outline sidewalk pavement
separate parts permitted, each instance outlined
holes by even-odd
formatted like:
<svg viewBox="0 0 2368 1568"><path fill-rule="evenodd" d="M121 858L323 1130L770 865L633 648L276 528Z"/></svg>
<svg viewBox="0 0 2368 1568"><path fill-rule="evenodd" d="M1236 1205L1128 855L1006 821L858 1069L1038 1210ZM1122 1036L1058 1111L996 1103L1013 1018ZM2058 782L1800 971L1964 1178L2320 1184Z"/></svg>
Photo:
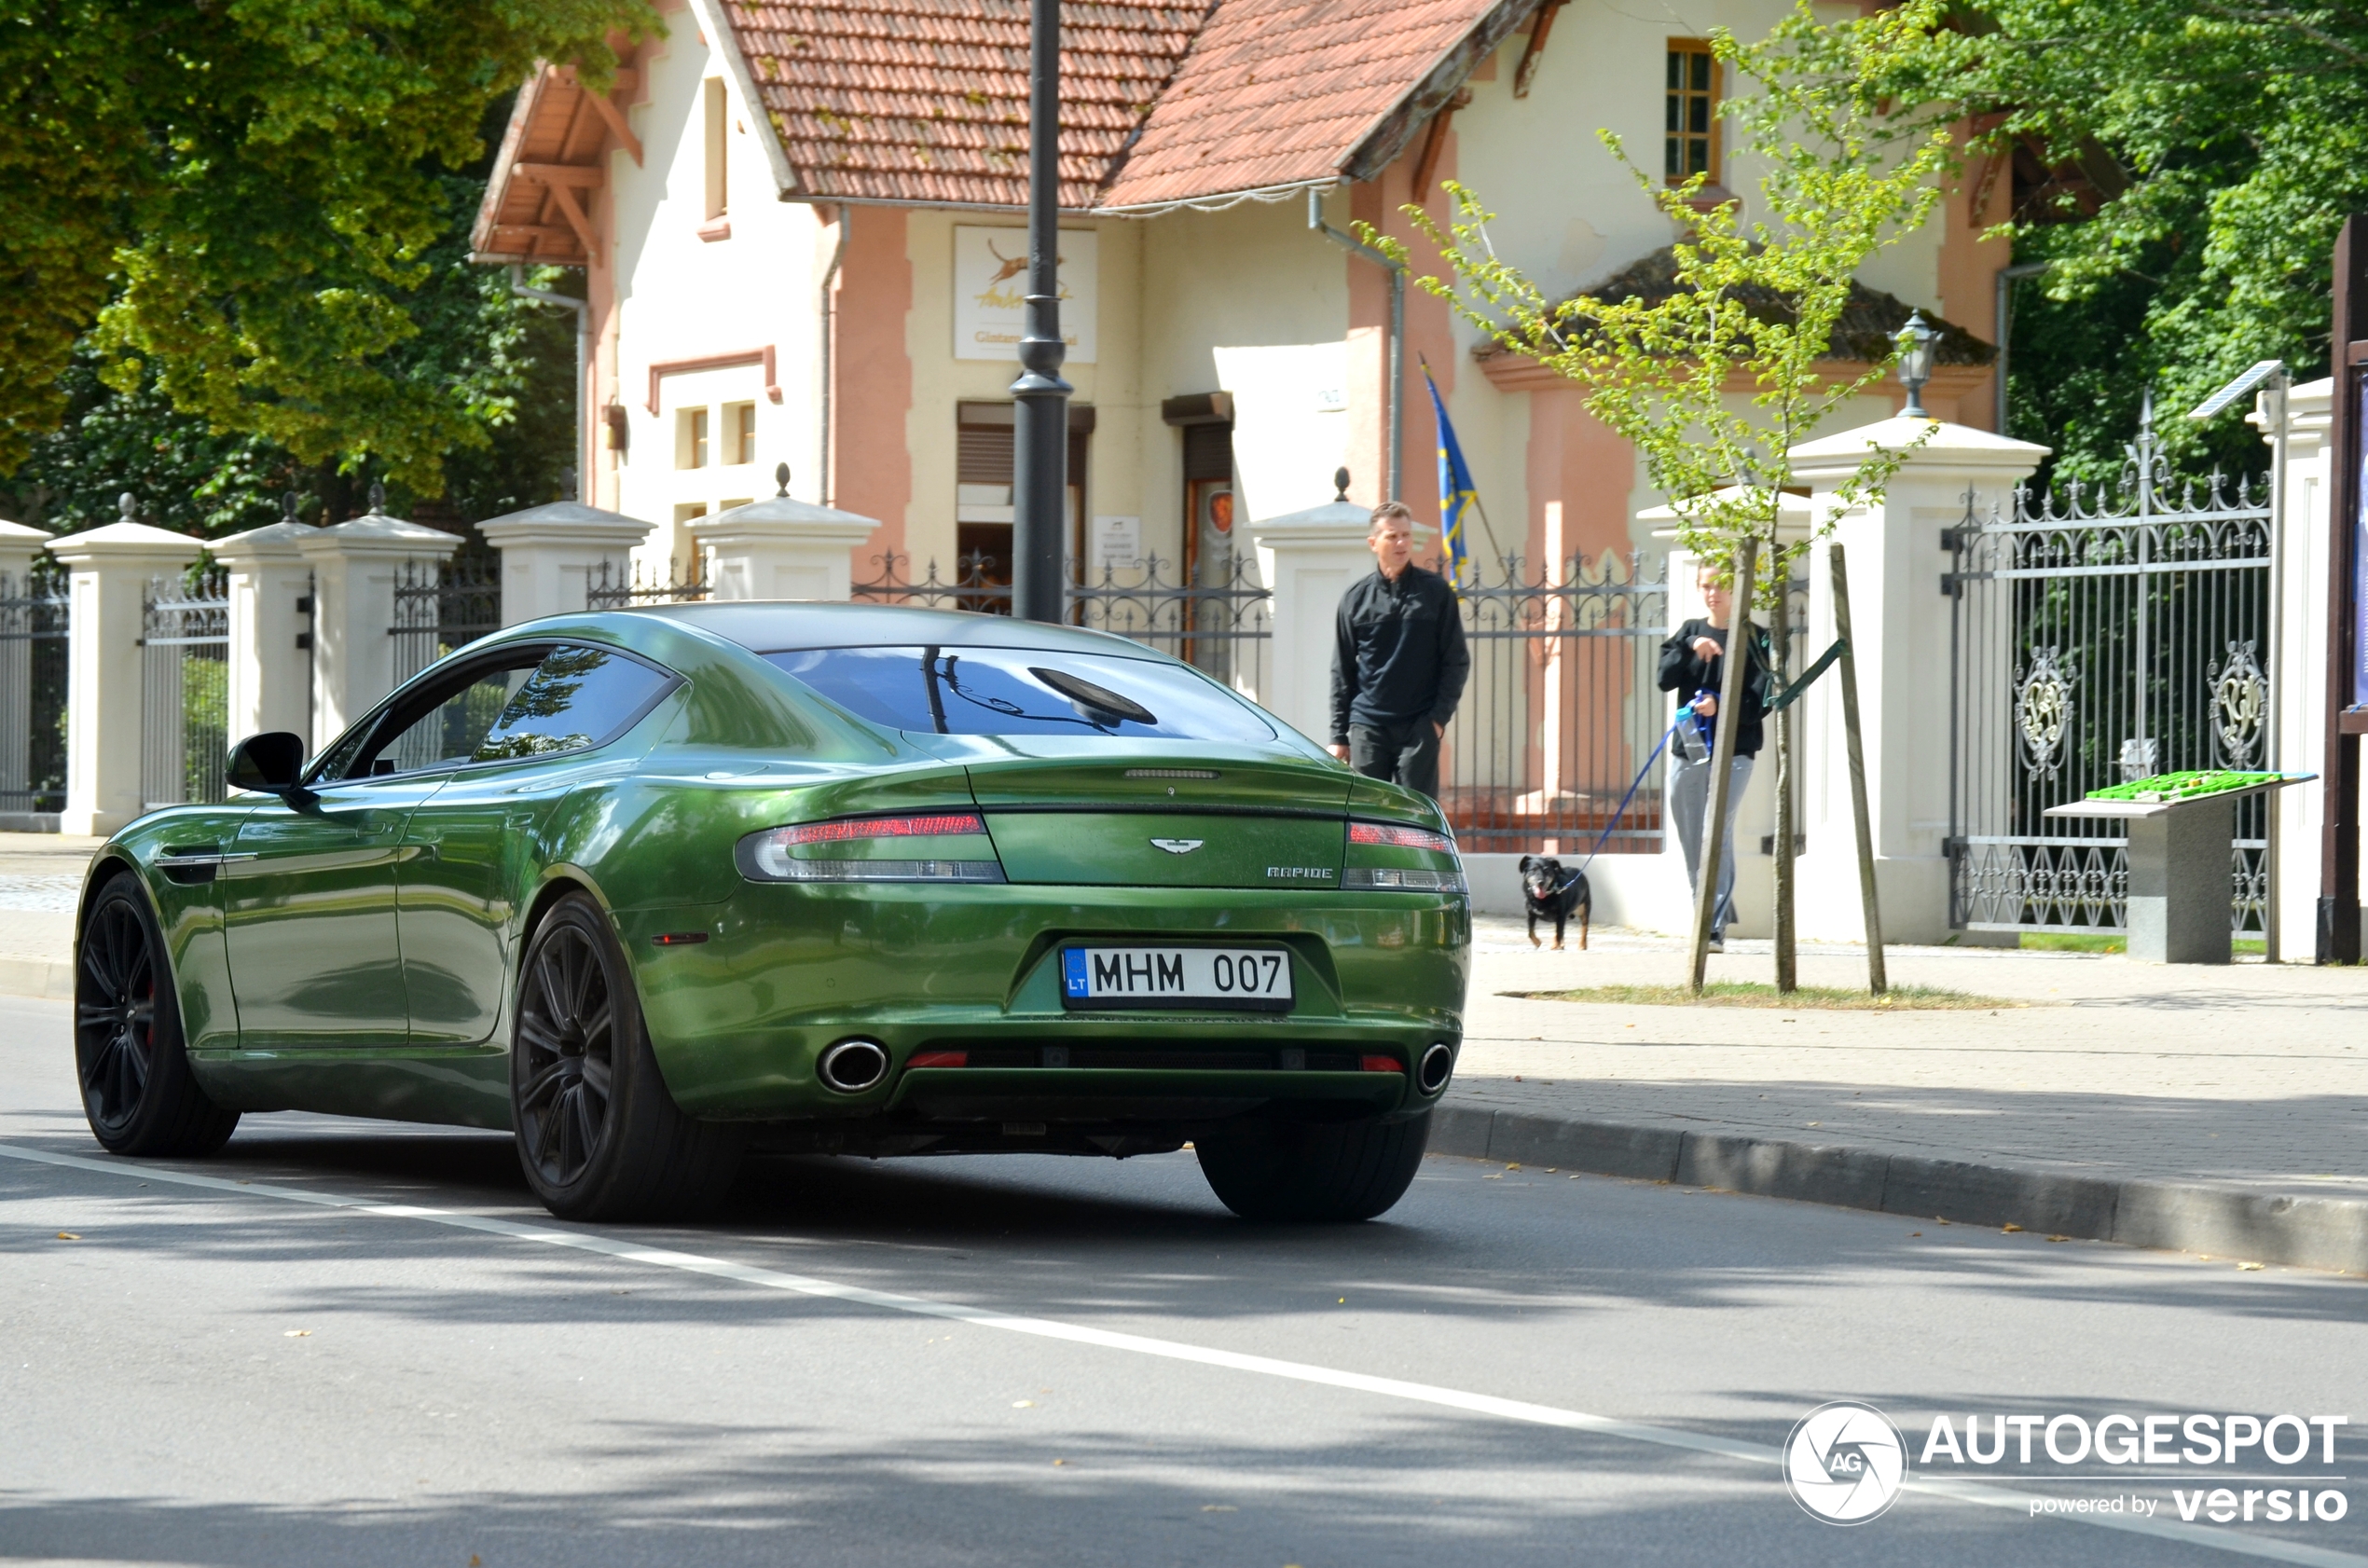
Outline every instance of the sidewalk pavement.
<svg viewBox="0 0 2368 1568"><path fill-rule="evenodd" d="M37 833L0 832L0 993L70 999L73 992L72 942L73 915L83 875L102 839Z"/></svg>
<svg viewBox="0 0 2368 1568"><path fill-rule="evenodd" d="M1430 1141L1436 1151L1739 1190L2252 1259L2368 1272L2368 970L2303 966L2156 967L2113 956L1966 948L1893 948L1887 964L1893 983L1935 985L2026 1004L1986 1011L1849 1011L1617 1006L1523 999L1506 993L1683 981L1686 950L1679 941L1599 930L1591 952L1533 953L1517 920L1477 921L1475 977L1457 1081ZM1863 987L1864 949L1821 944L1802 950L1803 984ZM1734 942L1712 962L1712 979L1771 980L1768 942Z"/></svg>
<svg viewBox="0 0 2368 1568"><path fill-rule="evenodd" d="M1685 975L1682 942L1599 928L1590 951L1532 951L1518 919L1478 918L1474 974L1459 1073L1430 1136L1434 1152L1870 1208L1910 1216L2368 1273L2368 968L2146 966L2117 956L1945 947L1891 949L1890 978L2023 1003L1993 1010L1870 1011L1577 1004L1508 995L1619 983L1678 984ZM0 993L71 997L71 911L94 840L0 832ZM1809 943L1799 964L1804 985L1863 987L1863 948ZM1734 942L1710 963L1712 979L1771 980L1769 942Z"/></svg>

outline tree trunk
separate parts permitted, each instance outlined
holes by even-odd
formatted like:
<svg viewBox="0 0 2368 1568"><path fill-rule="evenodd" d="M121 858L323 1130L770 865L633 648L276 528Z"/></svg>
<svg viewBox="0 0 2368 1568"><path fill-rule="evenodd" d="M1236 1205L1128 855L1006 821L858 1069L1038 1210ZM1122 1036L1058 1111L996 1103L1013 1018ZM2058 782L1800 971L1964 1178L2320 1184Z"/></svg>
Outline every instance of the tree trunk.
<svg viewBox="0 0 2368 1568"><path fill-rule="evenodd" d="M1789 705L1775 716L1775 783L1773 948L1776 986L1783 995L1797 990L1794 849L1797 832L1793 796L1796 707ZM1789 573L1784 570L1782 546L1771 537L1770 557L1775 590L1770 622L1771 665L1780 674L1786 672L1790 644Z"/></svg>
<svg viewBox="0 0 2368 1568"><path fill-rule="evenodd" d="M1758 541L1755 535L1738 543L1735 564L1735 584L1712 755L1712 774L1696 894L1696 905L1689 962L1689 990L1699 997L1706 978L1707 948L1715 917L1720 867L1732 847L1727 844L1726 822L1743 683L1749 661L1748 638L1751 626L1751 597Z"/></svg>

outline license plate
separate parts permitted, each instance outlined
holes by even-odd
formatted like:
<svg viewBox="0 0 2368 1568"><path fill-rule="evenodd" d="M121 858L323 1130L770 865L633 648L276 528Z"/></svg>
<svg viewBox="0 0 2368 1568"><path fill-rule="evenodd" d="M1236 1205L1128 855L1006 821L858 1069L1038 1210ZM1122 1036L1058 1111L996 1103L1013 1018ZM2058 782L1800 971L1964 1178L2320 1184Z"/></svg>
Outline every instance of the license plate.
<svg viewBox="0 0 2368 1568"><path fill-rule="evenodd" d="M1235 1008L1279 1011L1287 1010L1293 999L1290 956L1286 950L1180 947L1071 947L1061 953L1064 1000L1066 1007L1093 1009L1160 1007L1185 1004L1200 1008Z"/></svg>

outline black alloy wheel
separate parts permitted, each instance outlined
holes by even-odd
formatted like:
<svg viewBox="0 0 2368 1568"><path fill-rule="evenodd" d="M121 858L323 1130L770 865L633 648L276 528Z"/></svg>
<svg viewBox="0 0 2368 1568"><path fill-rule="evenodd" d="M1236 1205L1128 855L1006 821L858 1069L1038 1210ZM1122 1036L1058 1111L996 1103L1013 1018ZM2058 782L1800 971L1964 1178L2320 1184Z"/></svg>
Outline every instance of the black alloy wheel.
<svg viewBox="0 0 2368 1568"><path fill-rule="evenodd" d="M513 1123L523 1172L537 1197L558 1217L574 1221L685 1217L713 1204L728 1190L749 1141L745 1125L695 1121L676 1106L659 1071L626 959L606 914L589 895L578 892L561 898L536 927L521 966L511 1062Z"/></svg>
<svg viewBox="0 0 2368 1568"><path fill-rule="evenodd" d="M609 1139L613 1098L616 1022L606 968L587 933L572 922L557 925L537 946L523 988L517 1031L521 1077L517 1098L518 1135L522 1153L544 1182L559 1189L578 1183Z"/></svg>
<svg viewBox="0 0 2368 1568"><path fill-rule="evenodd" d="M137 1156L201 1156L217 1150L235 1129L239 1113L218 1107L199 1087L188 1065L165 945L136 881L128 872L105 881L87 904L77 944L75 1033L77 1071L88 1121L97 1140L111 1152Z"/></svg>

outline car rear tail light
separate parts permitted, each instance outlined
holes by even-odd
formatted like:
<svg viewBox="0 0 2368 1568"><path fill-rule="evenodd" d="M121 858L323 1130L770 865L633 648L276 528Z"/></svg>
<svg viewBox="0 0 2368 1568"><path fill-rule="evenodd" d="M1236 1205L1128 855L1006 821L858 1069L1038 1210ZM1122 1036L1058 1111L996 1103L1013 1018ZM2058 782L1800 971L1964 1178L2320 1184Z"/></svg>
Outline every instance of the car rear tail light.
<svg viewBox="0 0 2368 1568"><path fill-rule="evenodd" d="M1349 843L1356 845L1422 849L1454 855L1457 846L1449 835L1401 824L1353 821L1349 825Z"/></svg>
<svg viewBox="0 0 2368 1568"><path fill-rule="evenodd" d="M963 1050L932 1050L915 1052L907 1061L908 1068L962 1068L968 1066L968 1052Z"/></svg>
<svg viewBox="0 0 2368 1568"><path fill-rule="evenodd" d="M931 858L927 852L947 838L987 836L984 818L976 812L937 812L840 818L768 830L739 840L736 856L743 874L753 880L785 882L951 882L1000 883L1006 879L997 860ZM801 857L792 851L807 846L858 844L879 846L892 851L872 859ZM909 858L892 852L909 848Z"/></svg>
<svg viewBox="0 0 2368 1568"><path fill-rule="evenodd" d="M1397 1058L1391 1055L1368 1053L1360 1055L1358 1064L1360 1071L1401 1073L1405 1070L1403 1064Z"/></svg>

